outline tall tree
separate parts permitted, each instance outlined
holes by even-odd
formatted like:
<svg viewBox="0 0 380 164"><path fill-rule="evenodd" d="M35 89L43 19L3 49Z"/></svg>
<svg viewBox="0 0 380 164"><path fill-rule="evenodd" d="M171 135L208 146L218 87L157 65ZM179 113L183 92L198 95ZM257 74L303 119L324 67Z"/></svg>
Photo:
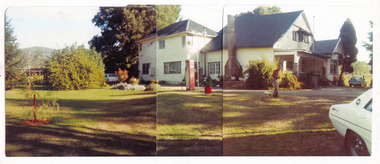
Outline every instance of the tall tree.
<svg viewBox="0 0 380 164"><path fill-rule="evenodd" d="M5 72L6 88L11 89L12 89L12 87L15 83L19 76L21 72L20 68L21 68L22 59L21 56L21 52L18 47L18 45L16 41L17 40L15 36L14 35L14 29L11 24L11 22L6 16L5 18Z"/></svg>
<svg viewBox="0 0 380 164"><path fill-rule="evenodd" d="M356 32L354 27L350 19L348 18L341 27L339 36L341 39L344 55L339 57L339 62L342 67L340 77L340 81L343 81L342 77L344 72L352 73L354 71L352 66L350 65L353 63L357 60L356 55L357 57L358 50L355 46L357 42Z"/></svg>
<svg viewBox="0 0 380 164"><path fill-rule="evenodd" d="M181 10L181 6L179 5L157 5L155 6L157 13L157 29L159 30L173 23L174 23L180 19L182 19L178 17Z"/></svg>
<svg viewBox="0 0 380 164"><path fill-rule="evenodd" d="M95 25L101 29L101 35L94 36L90 42L91 48L94 48L102 54L103 61L107 72L112 72L116 71L120 68L129 70L131 76L135 76L138 75L137 63L138 59L138 44L135 42L143 36L155 31L156 29L156 14L154 9L150 6L128 6L126 7L101 7L98 12L92 20Z"/></svg>
<svg viewBox="0 0 380 164"><path fill-rule="evenodd" d="M363 42L363 47L367 49L366 50L370 52L369 55L370 60L368 64L371 66L371 71L369 72L373 73L373 34L372 30L368 33L368 38L369 42ZM370 23L371 30L372 28L373 30L373 21L368 22Z"/></svg>
<svg viewBox="0 0 380 164"><path fill-rule="evenodd" d="M247 11L249 12L239 14L238 16L247 15L264 15L273 14L282 13L281 8L277 6L267 7L269 6L260 6L256 8L252 11Z"/></svg>

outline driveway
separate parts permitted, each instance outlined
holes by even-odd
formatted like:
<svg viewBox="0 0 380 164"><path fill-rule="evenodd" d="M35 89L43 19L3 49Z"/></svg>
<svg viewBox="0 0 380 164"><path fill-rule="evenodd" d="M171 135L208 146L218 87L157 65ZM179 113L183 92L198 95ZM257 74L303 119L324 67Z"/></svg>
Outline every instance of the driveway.
<svg viewBox="0 0 380 164"><path fill-rule="evenodd" d="M329 88L309 89L295 90L279 91L279 96L283 95L304 96L330 96L349 97L355 98L357 97L369 89L356 88L348 87L329 87ZM263 92L267 92L269 90L223 90L223 93L236 93L257 94L266 94Z"/></svg>

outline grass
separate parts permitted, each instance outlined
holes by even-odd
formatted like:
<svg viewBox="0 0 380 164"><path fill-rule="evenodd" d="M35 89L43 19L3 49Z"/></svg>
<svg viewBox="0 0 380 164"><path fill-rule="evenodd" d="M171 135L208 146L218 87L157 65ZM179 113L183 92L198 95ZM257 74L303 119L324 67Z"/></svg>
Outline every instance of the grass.
<svg viewBox="0 0 380 164"><path fill-rule="evenodd" d="M157 113L157 155L222 155L222 92L214 92L212 96L205 96L203 91L189 91L167 90L162 90L158 92L157 102L158 100Z"/></svg>
<svg viewBox="0 0 380 164"><path fill-rule="evenodd" d="M273 156L279 156L283 155L290 156L297 156L346 155L343 149L343 139L335 130L328 117L329 108L333 104L350 102L352 98L328 96L314 96L310 97L306 96L292 96L282 95L278 98L268 97L262 94L231 94L223 94L223 151L224 155L239 155L262 156L270 155Z"/></svg>
<svg viewBox="0 0 380 164"><path fill-rule="evenodd" d="M156 155L156 93L154 92L113 90L109 88L81 90L73 91L50 91L43 87L39 87L36 91L37 97L37 104L41 103L43 99L48 100L57 99L60 107L60 111L48 116L52 123L38 126L31 126L19 124L20 121L26 118L33 119L25 113L32 109L33 103L24 97L25 92L20 89L6 91L6 156L96 156L143 155Z"/></svg>

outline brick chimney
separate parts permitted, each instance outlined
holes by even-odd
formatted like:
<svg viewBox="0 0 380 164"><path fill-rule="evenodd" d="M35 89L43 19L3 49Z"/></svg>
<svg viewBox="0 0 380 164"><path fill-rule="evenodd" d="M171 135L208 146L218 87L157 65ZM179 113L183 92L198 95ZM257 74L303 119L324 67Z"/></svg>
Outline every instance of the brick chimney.
<svg viewBox="0 0 380 164"><path fill-rule="evenodd" d="M235 77L235 79L238 79L243 76L242 73L242 67L238 61L236 55L236 50L235 31L235 20L234 16L228 14L227 29L228 57L227 62L225 66L225 78L230 79L232 78L230 77Z"/></svg>

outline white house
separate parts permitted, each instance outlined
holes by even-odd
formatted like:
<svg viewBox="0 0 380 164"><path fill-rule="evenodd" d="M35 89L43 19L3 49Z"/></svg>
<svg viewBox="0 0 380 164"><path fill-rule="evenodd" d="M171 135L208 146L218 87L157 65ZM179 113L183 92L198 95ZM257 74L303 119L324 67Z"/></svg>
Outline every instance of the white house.
<svg viewBox="0 0 380 164"><path fill-rule="evenodd" d="M181 83L185 76L186 60L194 60L195 64L195 70L199 70L197 68L199 65L200 76L204 74L204 67L202 67L204 62L204 57L200 54L200 50L212 39L216 36L216 32L191 20L185 20L170 25L160 30L156 34L152 34L142 38L137 41L140 46L139 51L139 71L140 69L139 77L140 79L149 80L153 79L170 84L177 84Z"/></svg>
<svg viewBox="0 0 380 164"><path fill-rule="evenodd" d="M228 25L220 31L218 36L208 43L203 53L205 56L205 63L220 63L223 67L220 66L218 71L213 70L215 67L211 64L206 64L206 70L212 70L205 74L210 74L214 79L217 75L213 72L218 72L228 78L228 76L241 76L243 71L247 69L250 60L255 60L266 59L272 62L276 60L281 64L283 68L296 75L301 75L308 72L313 72L323 78L326 78L332 81L334 76L337 76L338 55L343 55L340 40L315 41L309 24L303 11L266 15L246 15L235 17L229 16L228 21ZM228 62L231 58L235 58L231 63L236 66L232 68L232 72L238 70L237 75L232 75L225 69L229 69Z"/></svg>

